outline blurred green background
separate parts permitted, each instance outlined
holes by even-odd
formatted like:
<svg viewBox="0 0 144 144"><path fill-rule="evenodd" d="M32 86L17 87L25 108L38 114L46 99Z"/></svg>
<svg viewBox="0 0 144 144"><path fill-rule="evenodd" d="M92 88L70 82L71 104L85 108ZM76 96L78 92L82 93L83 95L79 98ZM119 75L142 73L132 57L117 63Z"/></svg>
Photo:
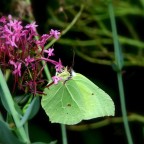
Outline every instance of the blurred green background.
<svg viewBox="0 0 144 144"><path fill-rule="evenodd" d="M113 68L115 62L113 41L112 37L112 33L108 11L108 7L107 6L108 0L81 0L77 1L71 0L33 0L29 3L25 0L0 0L0 15L6 15L11 14L16 17L23 20L26 23L35 20L39 26L37 31L41 34L48 33L51 28L63 31L72 21L79 11L82 4L85 6L79 18L69 31L65 34L54 44L56 59L60 57L64 65L73 66L74 71L81 73L89 78L110 95L114 101L116 108L116 113L114 117L94 119L89 121L84 121L75 126L67 126L68 142L70 144L104 144L108 143L115 144L127 144L127 141L121 117L121 111L118 86L116 74ZM113 0L113 6L114 6L117 29L124 59L124 67L122 72L124 85L126 104L129 121L133 139L135 144L144 144L144 126L143 128L144 120L144 93L143 89L144 85L144 21L144 0ZM48 142L52 140L57 140L58 144L62 144L60 125L58 124L51 124L48 118L41 108L38 113L29 123L30 134L32 141L36 141L36 140Z"/></svg>

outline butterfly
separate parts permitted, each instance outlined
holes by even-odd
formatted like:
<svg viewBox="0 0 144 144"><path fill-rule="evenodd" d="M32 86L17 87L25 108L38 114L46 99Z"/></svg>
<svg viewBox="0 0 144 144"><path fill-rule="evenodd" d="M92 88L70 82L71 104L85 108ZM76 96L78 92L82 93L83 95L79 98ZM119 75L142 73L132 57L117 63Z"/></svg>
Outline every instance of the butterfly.
<svg viewBox="0 0 144 144"><path fill-rule="evenodd" d="M100 88L87 78L81 74L73 72L71 73L67 70L67 66L62 72L57 74L61 79L57 84L50 85L49 88L45 88L44 93L47 95L42 97L41 104L46 113L49 117L51 122L54 123L59 123L63 124L72 125L76 124L82 121L83 120L87 120L100 117L109 116L114 116L115 110L114 102L113 101L107 93L106 93Z"/></svg>

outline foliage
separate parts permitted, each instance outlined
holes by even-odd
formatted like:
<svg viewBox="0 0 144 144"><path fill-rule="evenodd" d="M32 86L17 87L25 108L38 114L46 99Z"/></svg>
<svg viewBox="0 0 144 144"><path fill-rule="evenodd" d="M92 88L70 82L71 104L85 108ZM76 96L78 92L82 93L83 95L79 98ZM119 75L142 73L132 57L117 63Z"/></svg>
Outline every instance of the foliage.
<svg viewBox="0 0 144 144"><path fill-rule="evenodd" d="M113 43L112 38L112 34L108 11L107 2L98 0L86 0L85 3L85 8L81 16L78 21L71 29L68 36L67 35L61 38L58 43L66 47L71 47L75 48L75 51L78 56L89 62L99 64L108 65L112 65L115 60L114 54L114 50L112 46ZM125 66L132 66L136 65L139 66L143 66L143 50L144 46L143 39L143 35L138 33L142 31L139 29L142 25L140 20L142 19L143 15L143 2L142 0L136 3L120 0L116 0L118 1L113 1L115 16L118 26L117 25L118 35L119 41L122 47L124 62ZM47 10L51 18L47 19L46 25L49 24L55 26L60 28L58 29L64 29L68 25L71 18L75 16L77 12L77 8L79 4L67 5L67 1L58 8L63 10L56 13L50 6Z"/></svg>

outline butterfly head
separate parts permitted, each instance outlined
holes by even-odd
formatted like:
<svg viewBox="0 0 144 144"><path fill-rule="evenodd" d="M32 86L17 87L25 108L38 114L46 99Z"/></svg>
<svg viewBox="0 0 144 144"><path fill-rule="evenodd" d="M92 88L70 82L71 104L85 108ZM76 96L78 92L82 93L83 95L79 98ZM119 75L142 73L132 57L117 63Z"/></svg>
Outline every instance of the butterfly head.
<svg viewBox="0 0 144 144"><path fill-rule="evenodd" d="M71 75L70 72L69 72L67 67L64 67L62 71L62 72L55 74L62 79L64 81L68 79Z"/></svg>

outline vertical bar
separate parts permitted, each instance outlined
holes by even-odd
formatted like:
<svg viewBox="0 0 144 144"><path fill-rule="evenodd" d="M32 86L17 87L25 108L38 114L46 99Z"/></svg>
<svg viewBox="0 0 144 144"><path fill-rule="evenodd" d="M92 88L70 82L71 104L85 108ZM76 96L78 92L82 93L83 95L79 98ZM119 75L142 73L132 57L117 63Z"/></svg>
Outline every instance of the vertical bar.
<svg viewBox="0 0 144 144"><path fill-rule="evenodd" d="M118 36L117 32L115 19L114 14L113 6L111 0L108 5L108 7L110 18L112 29L114 44L114 49L116 62L117 70L117 76L119 89L120 99L121 104L122 116L124 124L124 126L127 138L128 144L133 144L133 142L130 129L129 127L127 115L126 108L125 100L124 89L123 84L121 71L122 69L122 64L123 66L121 58L122 57L122 53L120 53L120 48L118 40Z"/></svg>
<svg viewBox="0 0 144 144"><path fill-rule="evenodd" d="M62 136L62 144L68 144L67 139L66 126L63 124L61 124L61 128Z"/></svg>

